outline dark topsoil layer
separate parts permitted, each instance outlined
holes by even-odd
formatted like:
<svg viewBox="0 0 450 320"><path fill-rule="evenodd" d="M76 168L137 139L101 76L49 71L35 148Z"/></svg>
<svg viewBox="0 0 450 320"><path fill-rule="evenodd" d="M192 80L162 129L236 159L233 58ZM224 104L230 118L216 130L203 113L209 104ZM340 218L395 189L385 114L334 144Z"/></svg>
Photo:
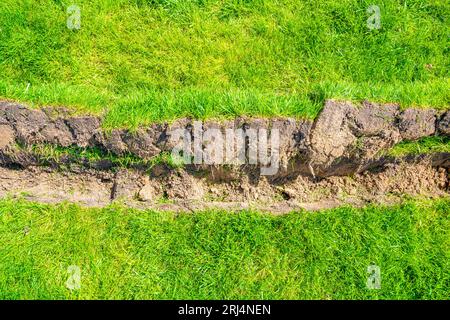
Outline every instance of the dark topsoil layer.
<svg viewBox="0 0 450 320"><path fill-rule="evenodd" d="M275 175L261 176L259 165L186 165L182 168L173 168L163 163L156 165L150 171L137 167L132 169L114 168L107 160L96 163L64 163L66 171L40 167L40 158L28 146L46 144L61 146L94 147L116 156L131 155L143 160L151 159L162 152L171 152L176 142L170 137L174 129L187 129L192 135L193 119L182 119L170 124L156 124L132 132L123 128L105 132L101 128L101 119L96 117L72 117L58 110L47 108L32 110L16 103L0 102L0 183L0 195L16 194L21 190L37 194L35 199L43 201L69 200L91 205L104 205L112 200L123 199L138 206L176 209L180 202L182 209L200 209L212 206L227 207L235 202L239 209L254 201L256 208L282 212L301 207L311 209L329 206L323 203L358 203L382 197L385 202L388 194L405 194L448 195L448 173L450 165L450 154L446 153L409 157L398 159L381 155L383 151L404 140L414 140L431 135L450 136L450 111L440 113L432 109L401 109L396 105L382 105L365 102L357 106L349 102L328 100L318 118L314 121L285 118L262 119L239 118L229 121L204 121L202 129L216 128L225 134L225 129L241 128L245 133L252 129L265 129L270 133L275 127L280 133L279 170ZM82 184L89 185L85 189L90 191L84 196L72 197L65 188L57 187L62 180L74 190L82 189ZM246 141L246 154L253 147ZM342 201L343 197L352 201Z"/></svg>

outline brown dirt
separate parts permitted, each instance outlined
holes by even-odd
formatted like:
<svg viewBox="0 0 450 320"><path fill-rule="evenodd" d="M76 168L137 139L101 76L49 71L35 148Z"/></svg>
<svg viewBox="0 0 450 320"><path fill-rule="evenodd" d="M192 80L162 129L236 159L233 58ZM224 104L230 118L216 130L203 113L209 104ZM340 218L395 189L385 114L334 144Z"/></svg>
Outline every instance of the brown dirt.
<svg viewBox="0 0 450 320"><path fill-rule="evenodd" d="M275 179L293 174L310 175L317 177L322 177L360 173L383 162L392 161L378 156L381 152L406 139L413 140L433 135L449 136L450 111L442 113L432 109L411 109L401 110L399 106L390 104L383 105L367 102L357 105L350 102L329 100L325 104L323 111L315 121L289 118L279 118L265 119L240 117L233 120L221 121L208 120L200 124L199 130L202 135L209 129L214 128L225 134L227 129L240 130L245 134L264 129L270 136L274 129L278 130L280 138L280 148L279 152L280 168L276 173ZM195 130L195 123L193 119L181 119L173 123L155 124L139 129L135 132L123 129L117 129L105 133L101 127L102 120L94 116L73 117L64 112L50 109L36 110L29 109L22 105L10 102L0 101L0 166L17 165L25 167L39 164L39 156L27 147L42 144L50 144L60 146L94 147L117 156L129 154L146 161L163 152L171 152L177 142L174 134L179 128L193 135ZM253 143L239 147L247 154L257 148ZM110 165L101 162L97 167L109 169ZM210 171L215 169L207 166Z"/></svg>
<svg viewBox="0 0 450 320"><path fill-rule="evenodd" d="M380 155L385 150L403 140L413 140L432 135L449 136L450 111L441 113L431 109L401 109L396 105L382 105L365 102L358 106L349 102L328 100L316 121L287 118L260 119L242 118L218 122L212 120L204 122L197 130L192 119L181 119L171 124L156 124L133 131L117 129L107 133L101 129L102 119L95 117L73 117L63 110L48 109L32 110L18 104L0 101L0 197L11 196L49 203L68 201L87 206L103 207L113 202L121 202L131 207L179 211L213 209L239 210L248 209L281 213L302 209L315 210L348 204L357 206L369 203L388 203L398 201L406 195L432 197L449 196L449 184L450 154L444 153L406 157L401 159ZM276 174L268 176L260 175L261 164L221 165L211 164L187 165L182 169L175 169L161 163L151 169L139 167L126 169L115 167L105 159L93 164L68 160L45 167L31 147L37 144L51 144L57 146L95 147L117 156L129 154L146 161L162 152L170 152L175 145L171 134L177 129L187 130L191 136L195 130L205 131L212 128L224 133L228 129L240 129L245 133L264 129L270 134L277 128L281 138L279 154L280 168ZM246 141L243 150L247 156L255 145Z"/></svg>
<svg viewBox="0 0 450 320"><path fill-rule="evenodd" d="M299 176L292 180L287 180L277 185L271 184L264 176L256 182L244 175L241 179L234 181L212 181L205 177L196 177L183 170L173 171L166 175L152 177L145 173L132 170L122 170L117 173L85 170L76 173L70 172L53 171L40 167L32 167L20 170L0 167L0 198L5 196L20 197L37 202L56 203L66 201L77 203L84 206L101 207L117 202L134 208L179 211L191 211L211 209L222 209L233 211L248 209L271 212L277 214L303 209L310 210L317 210L344 205L360 206L369 203L390 203L399 201L406 195L413 196L440 197L449 195L449 174L446 169L431 167L429 159L414 163L400 163L388 165L383 171L375 172L368 171L351 177L333 176L316 181L309 177Z"/></svg>

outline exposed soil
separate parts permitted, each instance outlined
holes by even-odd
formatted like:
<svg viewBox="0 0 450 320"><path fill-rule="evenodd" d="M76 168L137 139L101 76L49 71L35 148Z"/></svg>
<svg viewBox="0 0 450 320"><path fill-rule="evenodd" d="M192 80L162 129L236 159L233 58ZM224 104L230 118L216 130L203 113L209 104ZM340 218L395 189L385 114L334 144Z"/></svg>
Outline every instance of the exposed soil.
<svg viewBox="0 0 450 320"><path fill-rule="evenodd" d="M195 177L182 170L170 172L167 176L152 177L143 172L125 169L115 173L105 171L85 170L78 172L48 170L48 168L34 167L19 170L0 167L0 197L10 196L21 197L34 201L53 203L67 201L93 207L103 207L115 201L137 208L149 208L161 210L188 211L210 209L214 208L232 210L253 209L281 213L302 209L315 210L349 204L358 206L370 203L387 203L399 201L404 195L434 197L449 196L449 175L446 169L432 167L426 158L416 163L405 163L390 164L378 172L366 172L352 176L336 176L324 178L318 181L310 177L298 176L292 180L287 180L277 185L272 184L264 177L255 182L250 181L246 175L239 180L216 182L210 180L206 177Z"/></svg>
<svg viewBox="0 0 450 320"><path fill-rule="evenodd" d="M103 159L96 164L66 160L57 161L50 166L42 166L42 160L26 146L45 144L60 146L95 147L117 156L130 154L146 161L163 152L170 152L175 144L171 136L175 129L186 129L193 135L196 128L192 119L182 119L171 124L157 124L132 132L123 128L107 133L101 129L101 119L96 117L72 117L67 111L56 109L31 110L21 105L0 101L0 197L21 196L34 201L53 202L69 201L88 206L104 206L114 202L122 202L131 207L181 211L217 208L231 210L252 209L281 213L301 209L314 210L348 204L359 206L372 202L388 203L397 201L406 195L433 197L449 196L449 181L450 154L446 153L405 157L401 159L383 156L381 152L404 140L413 140L432 135L450 136L450 112L440 113L431 109L413 109L401 110L397 105L379 105L366 102L358 106L348 102L327 101L323 111L315 121L286 118L266 119L244 118L218 122L210 121L202 123L201 132L216 127L221 133L230 128L239 128L246 132L263 129L270 133L276 128L280 131L279 170L273 175L261 175L261 164L222 165L212 164L187 165L181 168L173 168L162 163L149 168L141 167L126 168L115 167ZM247 141L244 152L248 154L253 148Z"/></svg>

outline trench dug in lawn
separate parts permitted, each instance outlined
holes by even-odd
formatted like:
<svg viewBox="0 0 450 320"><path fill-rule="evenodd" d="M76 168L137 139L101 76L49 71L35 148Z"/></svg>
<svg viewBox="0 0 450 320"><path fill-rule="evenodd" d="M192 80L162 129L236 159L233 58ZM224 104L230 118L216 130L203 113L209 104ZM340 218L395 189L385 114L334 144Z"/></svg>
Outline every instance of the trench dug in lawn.
<svg viewBox="0 0 450 320"><path fill-rule="evenodd" d="M73 116L67 109L57 108L30 109L14 102L0 102L0 197L19 196L35 201L48 202L70 201L89 206L104 206L113 202L122 202L131 207L182 211L218 208L230 210L251 209L280 213L301 209L315 210L344 204L361 205L371 202L382 203L395 202L405 195L420 195L430 197L449 196L450 153L442 152L394 157L385 152L401 141L413 141L424 137L437 136L447 139L450 135L450 111L441 112L431 109L401 109L396 105L365 102L359 105L343 101L328 100L318 118L313 121L288 118L251 118L241 117L231 120L197 122L191 119L183 119L170 123L155 124L132 131L126 129L102 130L100 116ZM243 161L238 164L205 163L176 165L163 161L154 161L180 145L187 146L200 145L200 157L206 155L208 143L204 136L213 131L226 137L229 132L239 132L234 138L241 137ZM260 142L251 138L254 133L267 137L268 153L277 164L276 170L270 174L264 174L264 169L271 164L253 163L251 155L261 149ZM94 159L74 156L72 152L52 158L40 152L39 146L49 146L63 150L97 150L100 155ZM208 142L219 149L227 149L227 143L219 144L216 136ZM128 165L120 165L114 160L126 157L136 160ZM273 147L275 132L279 138L278 148ZM200 143L195 139L198 135L204 139ZM175 137L175 132L184 133Z"/></svg>

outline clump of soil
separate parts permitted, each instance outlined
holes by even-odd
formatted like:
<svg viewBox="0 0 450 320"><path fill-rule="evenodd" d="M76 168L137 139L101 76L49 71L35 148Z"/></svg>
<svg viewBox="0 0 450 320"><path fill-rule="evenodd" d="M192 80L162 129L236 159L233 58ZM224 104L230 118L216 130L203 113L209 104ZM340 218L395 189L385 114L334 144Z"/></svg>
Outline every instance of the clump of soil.
<svg viewBox="0 0 450 320"><path fill-rule="evenodd" d="M152 177L144 172L125 169L116 173L82 169L78 172L51 171L41 167L31 167L21 170L0 167L0 197L17 196L35 201L52 203L66 201L74 202L87 206L102 207L114 202L119 202L131 207L163 210L186 211L202 210L214 208L233 210L252 209L277 213L284 213L299 209L315 210L349 204L358 206L370 203L386 203L398 201L406 195L415 196L440 197L449 195L449 173L447 169L432 167L428 159L415 163L404 162L388 165L380 171L369 171L351 176L334 176L317 180L311 177L299 176L292 180L286 180L277 184L271 184L265 177L253 182L245 175L238 181L212 181L205 177L196 177L184 171L174 171L158 177Z"/></svg>
<svg viewBox="0 0 450 320"><path fill-rule="evenodd" d="M280 168L274 178L295 174L309 175L321 177L359 173L392 159L379 157L380 152L389 148L403 140L413 140L433 135L450 136L449 126L450 112L440 113L432 109L411 109L402 110L396 105L382 105L365 102L358 106L349 102L328 100L318 118L314 121L289 118L260 119L239 117L233 120L219 122L212 120L202 122L197 130L202 134L213 127L225 135L227 130L233 129L240 130L246 135L253 131L263 130L270 136L275 129L279 132L280 142L279 154ZM197 122L191 119L182 119L170 124L154 124L145 128L140 128L134 132L124 129L117 129L105 133L101 128L102 119L92 116L72 117L67 113L45 108L41 110L31 110L19 104L0 101L0 165L19 165L23 167L39 164L39 157L31 151L18 147L45 144L63 147L75 146L97 148L117 156L129 154L143 160L149 160L164 152L171 152L176 144L174 133L181 129L187 131L190 135L194 135ZM245 155L257 149L251 142L243 146Z"/></svg>
<svg viewBox="0 0 450 320"><path fill-rule="evenodd" d="M450 112L440 113L431 109L401 109L396 105L380 105L367 102L357 106L349 102L328 100L316 121L287 118L260 119L242 118L220 122L209 120L199 125L191 119L182 119L171 124L156 124L133 132L120 128L107 133L101 129L102 120L94 116L74 117L54 109L32 110L18 104L0 101L0 196L23 196L29 199L46 202L70 201L89 206L104 206L114 201L120 201L132 207L166 210L193 210L219 208L230 210L250 208L281 213L303 208L313 210L345 204L361 205L370 202L391 202L406 195L445 196L449 194L450 153L442 153L406 157L399 159L382 155L383 151L404 140L413 140L432 135L449 136ZM261 130L270 134L277 129L280 137L279 159L280 167L276 174L265 176L261 174L261 165L249 163L237 165L191 164L180 167L171 167L163 163L149 167L116 168L104 158L95 165L68 160L54 162L51 167L42 166L39 156L29 146L48 144L60 147L94 147L119 157L128 154L143 160L150 160L164 152L170 152L175 144L172 133L179 128L193 135L197 129L204 133L212 128L224 133L229 129L240 129L244 133ZM247 156L256 146L247 141L243 150Z"/></svg>

